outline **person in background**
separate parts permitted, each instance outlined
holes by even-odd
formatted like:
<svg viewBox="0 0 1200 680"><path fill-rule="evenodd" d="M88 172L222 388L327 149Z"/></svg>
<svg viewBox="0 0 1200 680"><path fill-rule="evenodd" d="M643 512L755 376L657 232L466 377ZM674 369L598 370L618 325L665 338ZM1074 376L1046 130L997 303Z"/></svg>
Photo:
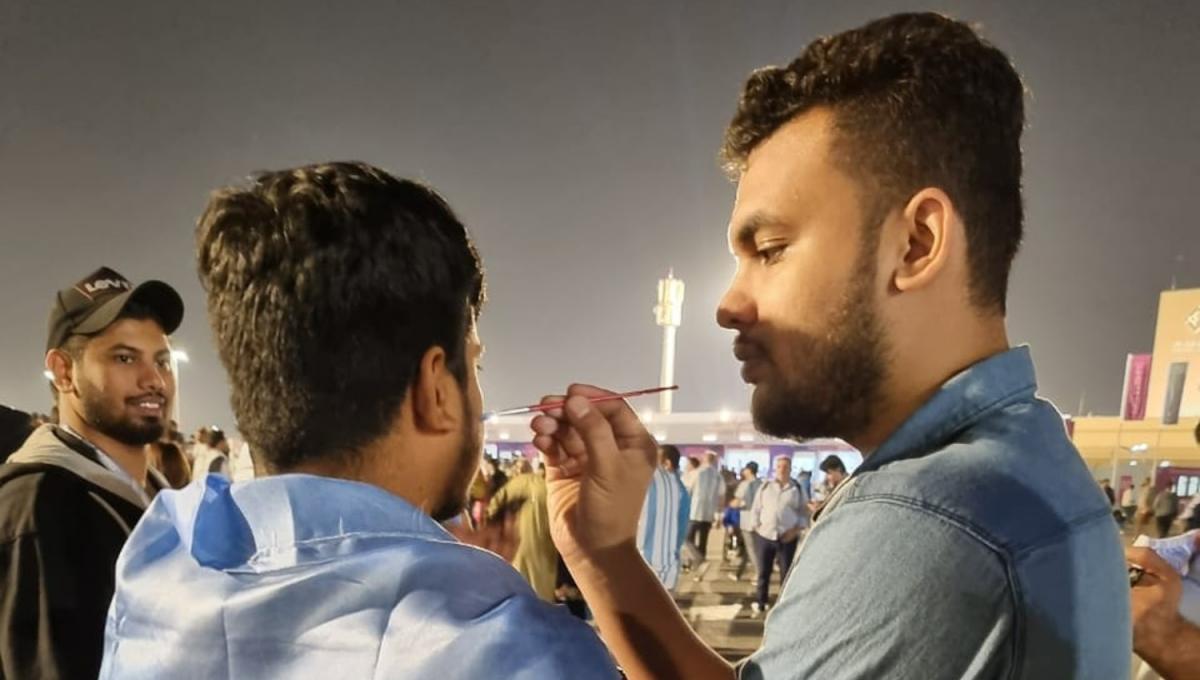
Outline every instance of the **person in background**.
<svg viewBox="0 0 1200 680"><path fill-rule="evenodd" d="M689 517L688 493L677 473L680 456L677 446L666 444L658 448L658 461L644 500L637 530L637 544L639 551L665 588L672 591L676 588L681 567L681 552Z"/></svg>
<svg viewBox="0 0 1200 680"><path fill-rule="evenodd" d="M1179 520L1184 531L1190 531L1200 529L1200 491L1192 496L1188 503L1180 513Z"/></svg>
<svg viewBox="0 0 1200 680"><path fill-rule="evenodd" d="M167 422L169 423L162 439L165 441L171 441L182 446L186 443L186 438L179 429L178 421L172 419Z"/></svg>
<svg viewBox="0 0 1200 680"><path fill-rule="evenodd" d="M1151 475L1141 480L1134 533L1139 535L1145 533L1147 526L1151 523L1155 516L1154 509L1154 503L1157 492L1153 484L1152 478L1153 474L1153 469Z"/></svg>
<svg viewBox="0 0 1200 680"><path fill-rule="evenodd" d="M751 461L741 471L741 480L736 487L732 504L740 510L739 527L741 534L740 551L741 559L734 573L729 576L734 581L740 580L747 564L751 564L754 577L754 585L757 586L759 569L758 562L758 545L754 538L755 520L752 509L762 482L758 477L758 463Z"/></svg>
<svg viewBox="0 0 1200 680"><path fill-rule="evenodd" d="M701 465L700 459L694 456L688 456L686 464L681 476L681 481L691 494L692 489L693 489L696 477L699 473Z"/></svg>
<svg viewBox="0 0 1200 680"><path fill-rule="evenodd" d="M189 462L179 446L172 441L162 440L148 444L148 462L156 470L163 475L171 489L183 489L191 481L191 468Z"/></svg>
<svg viewBox="0 0 1200 680"><path fill-rule="evenodd" d="M1153 504L1153 510L1158 537L1162 538L1168 535L1179 512L1179 500L1173 488L1169 486L1157 492Z"/></svg>
<svg viewBox="0 0 1200 680"><path fill-rule="evenodd" d="M814 491L812 487L812 472L809 470L802 470L799 475L797 475L796 480L804 492L807 497L811 498L815 497Z"/></svg>
<svg viewBox="0 0 1200 680"><path fill-rule="evenodd" d="M474 520L479 524L486 523L488 503L508 481L508 476L501 468L497 460L488 456L484 456L481 462L480 469L472 485L471 496L476 506L472 514Z"/></svg>
<svg viewBox="0 0 1200 680"><path fill-rule="evenodd" d="M1115 508L1117 499L1114 491L1108 478L1102 478L1099 483L1101 488L1109 502L1109 506Z"/></svg>
<svg viewBox="0 0 1200 680"><path fill-rule="evenodd" d="M1123 521L1123 514L1120 509L1116 492L1111 485L1111 479L1105 478L1100 480L1100 484L1101 488L1109 502L1110 511L1115 521L1120 525Z"/></svg>
<svg viewBox="0 0 1200 680"><path fill-rule="evenodd" d="M1180 514L1180 519L1184 531L1190 531L1200 529L1200 491L1193 495L1188 503ZM1198 422L1195 431L1196 444L1200 444L1200 422Z"/></svg>
<svg viewBox="0 0 1200 680"><path fill-rule="evenodd" d="M717 453L709 451L704 454L704 460L697 469L689 489L691 500L689 511L689 523L685 540L696 548L698 563L707 560L708 538L716 515L723 506L723 497L722 482L717 466Z"/></svg>
<svg viewBox="0 0 1200 680"><path fill-rule="evenodd" d="M4 405L0 405L0 462L4 461L14 452L18 450L34 429L31 415Z"/></svg>
<svg viewBox="0 0 1200 680"><path fill-rule="evenodd" d="M808 508L811 515L818 513L841 485L849 477L844 464L839 456L831 454L820 463L819 468L825 475L821 499L814 499L808 502Z"/></svg>
<svg viewBox="0 0 1200 680"><path fill-rule="evenodd" d="M722 489L722 498L721 507L729 507L735 495L737 485L739 480L739 474L730 468L722 467L720 470Z"/></svg>
<svg viewBox="0 0 1200 680"><path fill-rule="evenodd" d="M551 539L547 501L547 491L544 473L535 472L528 460L522 459L516 465L517 474L509 480L490 499L487 512L487 523L492 524L513 521L512 529L517 537L518 543L516 552L512 560L513 567L523 576L540 598L548 602L555 602L558 556Z"/></svg>
<svg viewBox="0 0 1200 680"><path fill-rule="evenodd" d="M147 463L147 445L162 438L175 391L168 336L181 325L184 304L177 292L164 282L150 281L137 285L106 266L54 295L45 356L61 422L39 426L0 469L0 678L95 678L101 666L106 613L114 591L114 570L120 550L149 503L169 483Z"/></svg>
<svg viewBox="0 0 1200 680"><path fill-rule="evenodd" d="M192 464L192 480L199 479L211 474L217 474L229 479L231 475L231 469L229 460L230 452L230 444L223 431L215 426L203 428L197 433L197 441L193 449Z"/></svg>
<svg viewBox="0 0 1200 680"><path fill-rule="evenodd" d="M780 573L781 593L789 574L801 533L808 526L807 499L800 487L791 477L792 461L790 456L782 455L774 460L774 476L760 487L755 497L751 511L759 569L756 588L756 599L752 604L752 611L756 616L767 609L771 576L777 560Z"/></svg>
<svg viewBox="0 0 1200 680"><path fill-rule="evenodd" d="M1127 523L1134 520L1138 501L1137 491L1132 483L1121 492L1120 502L1123 524Z"/></svg>

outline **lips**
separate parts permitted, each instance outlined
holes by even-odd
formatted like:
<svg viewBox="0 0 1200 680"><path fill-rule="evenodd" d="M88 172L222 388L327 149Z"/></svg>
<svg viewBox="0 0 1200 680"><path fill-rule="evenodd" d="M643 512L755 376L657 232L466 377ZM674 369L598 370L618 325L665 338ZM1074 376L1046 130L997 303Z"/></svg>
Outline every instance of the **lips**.
<svg viewBox="0 0 1200 680"><path fill-rule="evenodd" d="M766 362L766 354L756 345L749 341L739 337L733 344L733 355L742 363L741 376L744 382L753 384L758 380L763 366Z"/></svg>
<svg viewBox="0 0 1200 680"><path fill-rule="evenodd" d="M759 347L748 340L738 337L733 344L733 353L736 359L743 362L754 360L762 357L764 353Z"/></svg>

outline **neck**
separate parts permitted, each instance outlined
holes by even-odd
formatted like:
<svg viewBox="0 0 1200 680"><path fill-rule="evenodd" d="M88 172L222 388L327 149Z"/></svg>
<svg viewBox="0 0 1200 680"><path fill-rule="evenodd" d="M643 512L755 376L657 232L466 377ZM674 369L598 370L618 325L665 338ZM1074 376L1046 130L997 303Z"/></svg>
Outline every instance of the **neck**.
<svg viewBox="0 0 1200 680"><path fill-rule="evenodd" d="M285 470L274 470L270 474L297 473L355 481L374 486L402 499L427 514L434 512L441 491L432 472L424 467L428 457L416 454L422 451L427 452L430 447L423 448L420 444L406 445L403 438L393 431L382 438L364 447L354 454L345 456L331 456L303 462Z"/></svg>
<svg viewBox="0 0 1200 680"><path fill-rule="evenodd" d="M921 338L909 345L914 349L907 353L895 352L891 358L892 368L882 405L867 429L847 441L866 456L873 452L922 406L929 401L950 378L982 360L1006 351L1010 348L1002 317L985 323L965 324L965 329L960 328L959 337L939 342L932 338ZM930 347L937 347L937 351L931 351Z"/></svg>
<svg viewBox="0 0 1200 680"><path fill-rule="evenodd" d="M121 467L134 481L144 487L147 482L147 454L145 445L130 445L119 441L94 428L74 409L64 404L60 404L60 422L98 448Z"/></svg>

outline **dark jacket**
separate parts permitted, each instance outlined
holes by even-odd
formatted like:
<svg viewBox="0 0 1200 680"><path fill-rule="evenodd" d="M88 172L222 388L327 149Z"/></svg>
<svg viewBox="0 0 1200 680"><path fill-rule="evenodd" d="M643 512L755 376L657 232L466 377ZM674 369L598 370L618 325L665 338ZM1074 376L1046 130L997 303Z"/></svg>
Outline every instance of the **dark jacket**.
<svg viewBox="0 0 1200 680"><path fill-rule="evenodd" d="M18 450L32 431L30 415L24 412L0 405L0 462L6 460L8 456Z"/></svg>
<svg viewBox="0 0 1200 680"><path fill-rule="evenodd" d="M0 469L0 678L96 678L101 664L106 614L113 594L115 562L126 539L146 507L128 483L103 466L89 447L53 425L41 426Z"/></svg>

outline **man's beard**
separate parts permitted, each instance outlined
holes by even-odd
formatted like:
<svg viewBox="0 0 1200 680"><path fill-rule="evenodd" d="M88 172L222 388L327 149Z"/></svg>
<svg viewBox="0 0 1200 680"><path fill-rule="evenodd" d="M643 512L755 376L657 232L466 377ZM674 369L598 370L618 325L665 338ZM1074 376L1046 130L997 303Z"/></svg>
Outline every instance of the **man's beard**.
<svg viewBox="0 0 1200 680"><path fill-rule="evenodd" d="M830 317L830 332L824 336L789 334L774 338L778 351L785 352L795 373L787 376L780 370L756 384L751 408L756 428L762 432L777 437L797 439L832 437L851 439L867 429L881 404L883 383L888 371L887 365L888 343L873 301L874 251L868 240L842 302Z"/></svg>
<svg viewBox="0 0 1200 680"><path fill-rule="evenodd" d="M79 380L78 385L78 394L81 404L82 416L91 427L103 434L123 444L130 446L142 446L160 440L165 430L165 417L156 419L142 418L124 415L120 404L113 404L100 389L96 388L85 380ZM167 411L169 404L164 404L164 415Z"/></svg>
<svg viewBox="0 0 1200 680"><path fill-rule="evenodd" d="M459 515L466 507L470 485L479 467L479 457L482 453L482 446L477 419L468 417L462 433L462 440L456 459L450 463L453 467L447 488L440 503L431 514L434 520L444 521ZM466 399L464 395L464 413L467 413Z"/></svg>

